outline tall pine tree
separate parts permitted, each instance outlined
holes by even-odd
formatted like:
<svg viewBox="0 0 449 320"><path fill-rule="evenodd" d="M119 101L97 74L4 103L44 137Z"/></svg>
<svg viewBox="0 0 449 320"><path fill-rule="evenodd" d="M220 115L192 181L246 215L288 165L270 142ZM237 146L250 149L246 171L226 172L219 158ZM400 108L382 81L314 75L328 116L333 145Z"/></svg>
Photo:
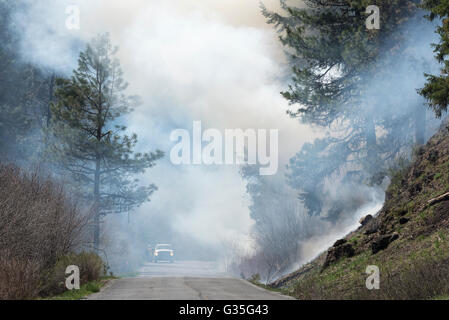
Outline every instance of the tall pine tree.
<svg viewBox="0 0 449 320"><path fill-rule="evenodd" d="M441 25L437 27L436 32L440 37L440 42L434 45L434 50L438 62L444 66L441 69L440 75L436 76L437 75L426 74L427 81L424 87L418 91L427 101L429 107L434 111L435 115L439 118L448 110L449 98L449 61L447 57L449 54L449 0L443 0L437 1L435 0L424 0L422 4L423 8L429 11L428 19L432 21L436 19L441 19Z"/></svg>
<svg viewBox="0 0 449 320"><path fill-rule="evenodd" d="M135 174L141 174L164 155L161 151L146 153L135 153L134 149L137 142L137 135L125 135L126 126L119 125L120 118L133 110L138 104L138 98L124 93L127 87L119 62L114 56L118 49L112 46L108 34L96 36L79 57L78 66L71 79L56 79L55 98L57 102L52 104L51 133L54 138L48 150L60 169L67 173L82 186L83 194L94 204L94 248L99 249L101 217L110 213L128 211L148 200L150 196L156 189L156 185L140 186Z"/></svg>
<svg viewBox="0 0 449 320"><path fill-rule="evenodd" d="M368 86L375 79L388 78L387 72L394 69L395 58L388 59L384 57L399 55L402 49L401 45L408 35L397 30L417 13L417 7L413 0L380 0L376 1L354 0L306 0L302 7L294 7L292 3L281 0L282 13L272 12L263 7L263 12L269 23L274 24L280 34L280 41L286 48L292 68L293 77L289 89L281 94L297 109L288 113L305 123L322 127L328 135L324 138L316 141L314 145L307 145L290 161L288 178L291 185L299 190L301 198L311 214L319 213L323 205L324 194L323 189L326 181L331 175L350 176L345 178L367 180L381 168L386 157L392 157L399 150L395 144L377 140L376 127L381 127L384 131L397 130L397 127L389 127L399 115L389 116L384 120L381 115L393 107L374 97L369 97L373 90ZM367 15L366 8L370 5L377 5L380 10L380 29L368 30L366 26ZM421 133L416 133L417 140L421 140ZM401 118L402 123L409 120ZM310 166L310 162L318 165Z"/></svg>

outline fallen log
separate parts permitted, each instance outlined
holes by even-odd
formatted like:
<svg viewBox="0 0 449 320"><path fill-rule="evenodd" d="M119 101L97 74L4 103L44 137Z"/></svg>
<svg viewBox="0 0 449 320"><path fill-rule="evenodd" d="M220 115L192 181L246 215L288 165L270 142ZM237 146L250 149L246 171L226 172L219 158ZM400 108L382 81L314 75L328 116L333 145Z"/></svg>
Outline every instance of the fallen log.
<svg viewBox="0 0 449 320"><path fill-rule="evenodd" d="M433 198L427 201L427 203L430 207L431 206L443 201L449 200L449 192L448 192L444 194L435 198Z"/></svg>

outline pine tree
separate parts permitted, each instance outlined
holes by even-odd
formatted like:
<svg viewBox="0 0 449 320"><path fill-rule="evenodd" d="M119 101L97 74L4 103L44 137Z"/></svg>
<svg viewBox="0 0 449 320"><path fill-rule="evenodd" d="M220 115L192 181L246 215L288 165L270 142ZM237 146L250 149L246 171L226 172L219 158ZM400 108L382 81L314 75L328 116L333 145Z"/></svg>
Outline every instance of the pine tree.
<svg viewBox="0 0 449 320"><path fill-rule="evenodd" d="M443 64L440 75L436 76L437 75L425 74L427 81L424 87L418 91L427 101L429 107L434 111L435 115L439 118L447 111L449 102L449 61L447 57L449 53L449 0L443 0L437 1L435 0L424 0L422 4L423 8L429 11L428 19L432 21L438 18L441 20L441 25L437 27L436 32L440 37L440 41L438 44L434 44L434 51L436 54L436 58L439 63Z"/></svg>
<svg viewBox="0 0 449 320"><path fill-rule="evenodd" d="M404 23L417 10L412 1L402 0L377 1L313 0L305 1L306 8L299 8L287 5L285 0L281 0L281 5L285 15L269 11L262 6L262 11L270 24L274 24L280 34L280 42L288 48L293 66L293 82L288 91L281 93L291 104L302 104L294 115L303 115L302 120L321 125L328 125L338 117L353 112L348 104L354 97L358 97L367 77L371 76L376 67L375 63L380 54L379 47L386 51L391 50L398 42L391 39L392 33L399 25ZM366 30L365 21L367 17L365 10L368 5L376 5L380 6L381 30Z"/></svg>
<svg viewBox="0 0 449 320"><path fill-rule="evenodd" d="M148 200L151 194L157 189L155 185L141 186L135 177L154 165L164 154L160 151L145 153L135 153L134 149L137 142L137 135L125 135L126 126L119 125L120 117L132 111L138 104L138 98L124 93L127 87L119 62L115 57L118 48L112 46L108 34L96 36L79 57L78 66L71 79L57 78L56 83L55 99L57 102L52 104L51 132L54 139L48 150L59 167L83 187L83 194L94 204L94 248L99 249L101 217L107 214L128 211Z"/></svg>
<svg viewBox="0 0 449 320"><path fill-rule="evenodd" d="M292 65L293 77L289 90L281 94L293 105L299 105L298 110L288 113L294 117L300 117L301 121L322 126L329 126L336 121L342 122L349 119L353 128L359 127L352 134L356 140L364 139L370 156L375 156L375 148L376 140L372 112L378 106L363 104L361 98L366 91L365 85L377 73L378 59L390 50L397 50L396 46L405 35L399 35L394 33L398 26L406 22L417 11L413 1L405 0L372 1L322 0L305 0L306 8L299 8L287 5L285 1L280 0L285 15L269 11L263 7L263 13L270 23L275 25L280 33L280 41L287 47ZM368 5L378 5L381 13L381 30L367 30L365 22L367 16L364 11Z"/></svg>
<svg viewBox="0 0 449 320"><path fill-rule="evenodd" d="M395 115L386 119L379 117L386 109L391 107L375 97L367 98L370 89L368 85L375 78L380 79L388 77L387 70L394 70L394 58L390 59L384 57L401 55L401 43L407 38L407 34L397 31L399 27L417 14L417 8L413 1L403 0L366 1L362 0L349 1L345 0L307 0L303 7L294 7L281 0L282 13L271 12L262 6L262 10L269 23L274 24L280 34L280 41L286 48L292 68L293 77L288 90L281 93L291 105L298 106L296 110L287 113L305 123L322 127L327 134L325 138L318 140L313 144L308 144L290 161L288 179L291 186L299 190L299 196L311 214L317 214L322 209L324 198L323 187L327 178L336 173L350 174L352 179L367 180L379 170L386 158L397 152L398 148L394 144L378 140L376 133L376 126L381 126L387 132L397 127L389 127L400 115ZM381 28L377 30L367 30L365 22L368 16L365 12L368 5L377 5L380 9ZM367 175L357 174L357 170L363 170ZM420 139L421 133L415 135ZM407 121L401 118L402 123Z"/></svg>
<svg viewBox="0 0 449 320"><path fill-rule="evenodd" d="M39 140L39 125L41 117L40 108L36 107L42 102L41 96L43 76L36 67L26 63L20 58L20 50L19 35L12 31L15 29L13 13L24 4L20 2L0 1L0 40L2 44L0 48L0 161L6 162L11 161L23 165L29 164L30 159L38 147L37 140Z"/></svg>

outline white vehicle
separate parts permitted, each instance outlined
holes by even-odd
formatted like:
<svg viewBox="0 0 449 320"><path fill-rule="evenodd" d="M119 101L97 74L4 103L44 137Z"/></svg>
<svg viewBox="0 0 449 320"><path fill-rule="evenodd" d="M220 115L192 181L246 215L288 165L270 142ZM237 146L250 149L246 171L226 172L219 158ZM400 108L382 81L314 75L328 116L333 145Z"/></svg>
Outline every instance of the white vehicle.
<svg viewBox="0 0 449 320"><path fill-rule="evenodd" d="M172 248L171 244L157 244L154 250L153 257L153 262L158 263L156 262L163 261L167 261L171 263L175 262L174 261L174 251Z"/></svg>

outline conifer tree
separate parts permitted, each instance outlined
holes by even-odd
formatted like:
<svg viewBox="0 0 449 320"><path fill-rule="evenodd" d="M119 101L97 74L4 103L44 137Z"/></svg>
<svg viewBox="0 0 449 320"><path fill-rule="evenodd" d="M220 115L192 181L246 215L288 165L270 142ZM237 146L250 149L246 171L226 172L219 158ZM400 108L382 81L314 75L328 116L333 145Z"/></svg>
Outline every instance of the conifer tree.
<svg viewBox="0 0 449 320"><path fill-rule="evenodd" d="M418 91L427 101L429 107L434 111L435 115L439 118L448 110L449 98L449 59L447 59L449 52L449 0L443 0L437 1L435 0L424 0L422 4L423 8L429 11L428 19L432 21L436 19L441 19L441 25L437 27L436 32L440 37L440 42L434 45L434 50L438 62L444 66L441 69L440 75L436 75L426 74L427 81L424 87Z"/></svg>
<svg viewBox="0 0 449 320"><path fill-rule="evenodd" d="M120 124L120 118L133 110L138 104L138 97L125 95L126 85L119 62L114 56L119 48L112 46L108 34L96 36L79 57L78 66L71 79L58 78L56 82L55 101L52 105L51 132L54 138L48 149L58 167L69 175L82 186L82 194L94 204L94 248L99 249L101 218L107 214L128 211L148 200L151 194L157 189L155 185L141 186L135 175L144 173L145 169L152 167L164 154L160 151L145 153L134 152L138 136L125 134L126 127Z"/></svg>
<svg viewBox="0 0 449 320"><path fill-rule="evenodd" d="M291 186L299 190L299 196L312 215L320 212L325 197L322 189L325 184L325 180L335 173L351 174L351 179L367 180L381 168L385 159L399 150L392 142L379 141L376 132L376 126L380 126L388 133L392 128L384 126L397 124L398 119L384 119L380 117L389 106L380 99L368 99L369 85L376 78L381 79L387 77L386 71L394 69L394 60L385 57L400 55L402 42L407 39L407 33L397 31L400 27L417 14L417 5L411 0L352 1L344 0L306 0L303 5L297 7L291 2L281 1L282 12L272 12L262 6L262 11L268 22L277 28L281 43L285 46L292 68L292 80L290 86L282 94L296 110L287 112L292 116L307 124L322 127L326 133L325 137L305 146L290 162L288 180ZM366 8L370 5L377 5L380 10L380 29L368 30L366 26L367 15ZM357 174L357 170L365 172L365 175ZM416 137L421 137L422 133L417 133Z"/></svg>

